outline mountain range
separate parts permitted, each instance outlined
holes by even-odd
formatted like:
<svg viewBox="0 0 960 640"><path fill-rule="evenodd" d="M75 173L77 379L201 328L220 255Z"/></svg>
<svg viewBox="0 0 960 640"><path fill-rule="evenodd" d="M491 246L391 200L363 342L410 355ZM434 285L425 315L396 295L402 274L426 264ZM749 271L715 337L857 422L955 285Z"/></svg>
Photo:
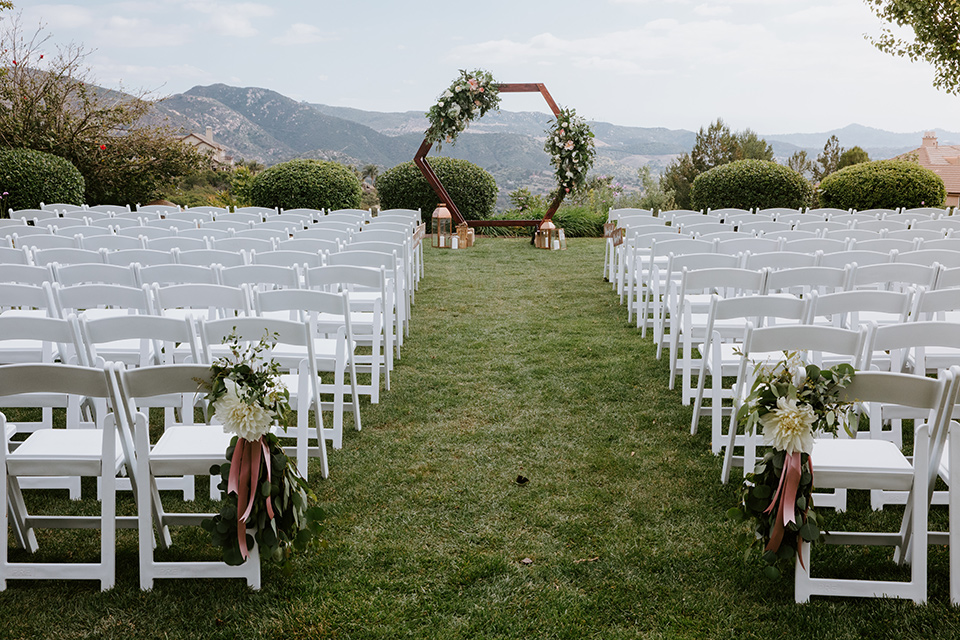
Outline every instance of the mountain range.
<svg viewBox="0 0 960 640"><path fill-rule="evenodd" d="M214 84L167 97L156 104L157 113L178 129L200 132L211 126L217 142L225 147L229 155L270 165L297 157L333 160L357 166L372 164L384 169L412 159L428 125L423 111L378 112L297 101L271 90ZM501 109L473 123L456 143L431 152L467 159L492 172L503 193L525 185L535 192L547 192L553 185L548 154L542 150L550 115L537 112L512 112ZM656 175L676 156L691 149L697 136L694 131L622 126L604 122L591 122L597 150L594 172L612 175L626 185L638 185L637 168L648 164ZM773 147L776 158L782 161L801 148L814 159L830 135L836 135L843 147L861 146L874 159L891 157L918 147L924 132L895 133L853 124L840 129L818 133L761 135ZM941 144L960 144L960 133L936 130Z"/></svg>

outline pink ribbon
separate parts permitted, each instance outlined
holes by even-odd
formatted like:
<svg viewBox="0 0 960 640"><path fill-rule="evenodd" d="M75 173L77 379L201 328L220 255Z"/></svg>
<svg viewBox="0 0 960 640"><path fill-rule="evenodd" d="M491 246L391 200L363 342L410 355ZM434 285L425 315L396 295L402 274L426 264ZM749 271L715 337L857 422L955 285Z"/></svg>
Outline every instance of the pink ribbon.
<svg viewBox="0 0 960 640"><path fill-rule="evenodd" d="M776 506L778 510L769 542L765 550L775 552L779 550L787 524L796 522L795 514L797 493L802 472L801 453L795 452L786 455L783 469L777 489L770 504L763 513L771 513ZM797 551L802 567L803 563L799 543Z"/></svg>
<svg viewBox="0 0 960 640"><path fill-rule="evenodd" d="M267 480L271 482L271 467L268 447L262 437L255 444L242 438L238 438L231 461L231 467L228 479L228 493L237 494L237 520L238 542L242 558L248 559L249 553L246 542L246 523L252 511L259 487L259 479L261 460L267 460ZM268 516L273 520L274 514L272 499L268 498L266 505Z"/></svg>

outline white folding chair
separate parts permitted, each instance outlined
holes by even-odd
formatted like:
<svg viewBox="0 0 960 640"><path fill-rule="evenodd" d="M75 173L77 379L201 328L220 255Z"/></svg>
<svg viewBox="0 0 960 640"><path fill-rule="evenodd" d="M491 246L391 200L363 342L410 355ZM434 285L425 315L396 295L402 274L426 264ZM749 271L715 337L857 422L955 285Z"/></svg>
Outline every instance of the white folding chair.
<svg viewBox="0 0 960 640"><path fill-rule="evenodd" d="M318 387L320 394L332 394L333 402L320 402L321 409L333 411L333 427L325 437L332 441L335 449L342 449L343 425L343 414L346 409L353 413L355 430L361 431L361 421L359 399L360 393L373 394L372 384L360 386L357 381L356 356L357 343L354 338L351 320L348 292L330 293L320 291L289 288L258 292L255 296L257 314L295 311L299 313L301 322L309 321L315 330L313 351L317 359L316 368L319 373L333 372L333 383L323 382L322 376ZM306 354L303 348L278 347L273 352L275 357L288 357ZM350 399L349 406L345 402L345 398L349 393Z"/></svg>
<svg viewBox="0 0 960 640"><path fill-rule="evenodd" d="M724 406L724 399L732 398L732 389L724 389L722 377L736 375L740 362L739 350L748 322L757 328L771 322L777 324L790 323L799 324L805 319L808 312L808 300L792 297L757 295L728 298L712 295L705 332L705 341L696 347L702 354L698 376L691 427L691 436L697 433L701 412L706 411L711 418L711 447L714 455L721 452L725 436L722 432L724 415L728 414L730 408ZM704 407L703 402L707 376L711 379L710 406Z"/></svg>
<svg viewBox="0 0 960 640"><path fill-rule="evenodd" d="M116 548L116 477L124 465L124 452L118 442L113 413L102 417L98 428L76 429L45 429L33 432L13 450L7 437L0 448L0 533L0 589L5 589L10 579L44 579L99 580L103 591L115 585ZM81 398L106 398L110 395L106 376L100 370L62 364L23 364L0 366L0 395L6 400L13 396L69 396L77 404ZM102 486L99 516L48 516L29 514L22 494L20 479L64 475L99 477ZM100 560L95 562L42 563L11 561L8 545L9 529L13 530L21 545L33 553L38 549L36 528L100 528ZM7 433L6 417L0 412L0 429Z"/></svg>
<svg viewBox="0 0 960 640"><path fill-rule="evenodd" d="M390 377L394 364L394 344L392 310L385 268L360 267L347 265L329 265L315 269L308 269L305 273L306 288L330 292L349 291L351 309L350 316L355 339L363 346L369 347L370 355L360 354L356 356L358 372L371 374L371 404L379 403L380 372L383 371L385 390L390 391Z"/></svg>
<svg viewBox="0 0 960 640"><path fill-rule="evenodd" d="M795 572L795 598L797 602L806 602L814 595L906 598L922 604L927 598L928 513L934 485L948 433L956 431L956 423L951 424L950 417L957 398L959 368L953 367L936 379L886 372L859 372L841 394L850 401L873 402L904 406L928 412L929 418L915 427L913 458L908 458L890 441L870 439L818 439L814 444L810 459L818 487L845 489L892 490L910 492L899 531L893 533L832 531L823 533L826 544L895 546L895 562L910 565L910 578L905 581L811 577L815 559L811 544L803 542L798 552L806 562L798 561Z"/></svg>
<svg viewBox="0 0 960 640"><path fill-rule="evenodd" d="M246 562L233 567L221 561L161 561L156 558L154 547L169 548L172 544L171 525L199 525L202 520L213 517L212 513L169 513L165 511L156 483L157 478L163 477L208 474L211 466L227 463L226 452L232 437L220 428L207 425L185 425L168 428L151 446L148 417L136 408L140 403L155 396L196 393L198 380L210 380L210 365L178 364L127 370L120 366L110 366L112 398L123 434L133 442L133 467L138 509L140 584L142 590L152 589L156 579L175 578L243 578L252 589L260 589L260 563L258 549L254 543ZM158 535L154 538L154 525Z"/></svg>
<svg viewBox="0 0 960 640"><path fill-rule="evenodd" d="M199 329L204 360L209 366L214 358L214 347L222 347L225 339L234 334L241 342L254 343L265 337L276 342L276 348L268 355L280 364L281 368L289 372L282 376L282 382L289 391L291 407L299 413L295 434L276 433L282 437L294 437L297 445L291 451L296 458L299 471L304 479L308 479L309 457L319 458L321 477L329 477L329 469L323 427L319 390L320 378L317 369L317 357L314 350L315 329L311 318L305 322L274 319L260 316L208 320L201 319ZM309 416L312 409L314 413L314 437L319 444L314 447L310 447Z"/></svg>
<svg viewBox="0 0 960 640"><path fill-rule="evenodd" d="M672 390L677 374L681 377L682 401L684 405L689 404L695 394L691 384L693 368L701 363L694 355L694 345L704 340L711 294L717 294L723 297L731 297L760 294L764 289L768 270L754 271L736 268L710 268L683 271L677 289L675 311L670 327L670 386Z"/></svg>
<svg viewBox="0 0 960 640"><path fill-rule="evenodd" d="M754 363L770 360L771 354L778 361L784 352L798 352L804 362L823 365L824 355L828 353L832 362L841 357L856 369L862 369L864 346L867 340L867 329L854 330L841 328L807 325L783 325L755 328L748 324L744 338L733 397L733 404L724 452L721 480L725 485L729 479L732 466L738 461L733 450L743 442L744 455L741 463L746 473L753 469L756 460L757 434L749 432L739 437L737 415L752 384Z"/></svg>

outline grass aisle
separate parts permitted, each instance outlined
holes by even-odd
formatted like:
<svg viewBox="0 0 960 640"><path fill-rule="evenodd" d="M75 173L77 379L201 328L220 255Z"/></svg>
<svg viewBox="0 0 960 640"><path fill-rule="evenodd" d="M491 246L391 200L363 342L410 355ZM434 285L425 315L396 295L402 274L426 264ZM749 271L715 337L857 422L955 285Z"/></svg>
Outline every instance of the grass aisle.
<svg viewBox="0 0 960 640"><path fill-rule="evenodd" d="M412 332L381 405L364 407L364 431L347 433L343 450L331 453L331 480L312 482L329 511L326 549L298 558L290 576L267 564L261 593L250 592L236 581L162 581L147 595L138 591L134 539L124 532L117 589L101 595L92 584L15 583L0 598L0 637L339 638L840 638L958 637L959 614L948 607L945 552L932 551L931 606L889 601L820 600L798 608L790 579L770 584L757 567L744 564L734 539L737 529L723 517L736 492L718 484L720 461L709 453L708 433L689 437L689 411L667 387L666 365L655 360L653 345L626 322L626 313L600 275L604 244L597 239L571 240L568 252L534 251L526 241L481 239L474 249L458 252L426 250L427 274L417 295ZM205 542L198 534L190 551L195 554ZM856 575L870 560L849 567Z"/></svg>

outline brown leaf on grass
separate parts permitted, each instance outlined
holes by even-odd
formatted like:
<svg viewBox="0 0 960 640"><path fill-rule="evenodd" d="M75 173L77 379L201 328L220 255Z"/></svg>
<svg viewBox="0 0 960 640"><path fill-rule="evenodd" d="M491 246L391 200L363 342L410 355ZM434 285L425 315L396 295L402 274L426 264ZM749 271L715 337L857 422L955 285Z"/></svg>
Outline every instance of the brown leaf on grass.
<svg viewBox="0 0 960 640"><path fill-rule="evenodd" d="M521 564L528 565L533 565L533 561L530 557L526 557L521 560L520 561Z"/></svg>
<svg viewBox="0 0 960 640"><path fill-rule="evenodd" d="M579 559L574 561L575 564L578 564L586 562L594 562L599 560L599 556L596 557L586 558Z"/></svg>

